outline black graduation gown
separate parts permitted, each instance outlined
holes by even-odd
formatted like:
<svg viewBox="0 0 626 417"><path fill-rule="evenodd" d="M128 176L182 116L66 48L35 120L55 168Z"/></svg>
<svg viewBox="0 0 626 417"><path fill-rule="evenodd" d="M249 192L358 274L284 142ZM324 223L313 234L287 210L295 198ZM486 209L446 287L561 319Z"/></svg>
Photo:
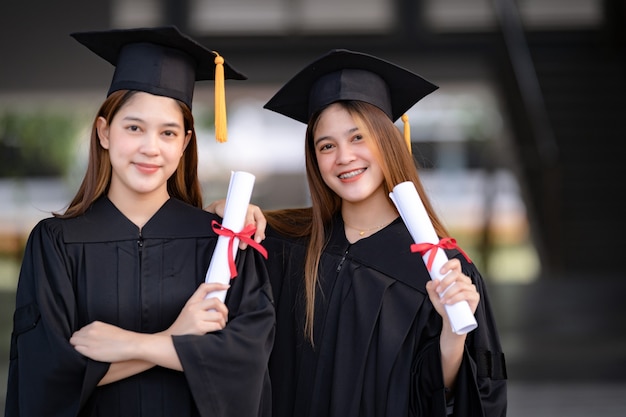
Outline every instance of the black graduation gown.
<svg viewBox="0 0 626 417"><path fill-rule="evenodd" d="M429 299L425 287L430 277L421 256L410 252L411 236L400 218L382 230L353 244L346 239L342 220L338 215L333 222L330 242L322 257L320 267L320 284L316 297L314 348L303 336L304 319L303 268L305 242L285 239L269 229L264 245L269 251L269 269L277 310L277 331L274 349L270 361L270 374L272 381L274 417L358 417L446 416L446 407L439 344L442 321ZM475 314L479 327L468 335L462 364L458 376L454 406L454 416L504 416L506 412L506 373L503 355L483 280L475 267L454 251L447 254L460 257L464 272L474 281L481 296L481 301Z"/></svg>
<svg viewBox="0 0 626 417"><path fill-rule="evenodd" d="M152 417L193 416L266 416L270 415L271 397L267 364L273 341L275 318L271 289L264 262L256 250L250 248L237 255L238 276L232 280L226 301L229 311L229 322L224 330L201 335L173 336L174 345L185 372L156 367L142 373L98 388L98 382L108 370L109 364L88 359L75 351L68 341L73 332L97 319L133 331L153 333L167 329L174 321L190 296L204 280L217 240L210 221L222 219L175 199L169 199L140 231L105 196L96 202L85 215L71 219L50 218L41 221L32 231L27 244L17 289L5 417L82 416L148 416Z"/></svg>

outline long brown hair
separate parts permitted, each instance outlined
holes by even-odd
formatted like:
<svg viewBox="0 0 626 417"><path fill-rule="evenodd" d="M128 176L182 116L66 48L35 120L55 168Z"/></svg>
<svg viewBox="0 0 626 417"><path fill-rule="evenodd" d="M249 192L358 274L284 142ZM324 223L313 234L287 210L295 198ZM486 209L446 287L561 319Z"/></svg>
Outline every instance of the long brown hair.
<svg viewBox="0 0 626 417"><path fill-rule="evenodd" d="M64 214L53 213L55 217L66 218L76 217L85 213L94 202L108 191L111 179L112 169L108 150L103 148L100 144L100 140L97 130L97 119L102 116L109 125L117 113L137 91L133 90L121 90L112 93L102 104L93 122L90 140L88 163L86 173L79 188ZM202 209L203 202L200 184L197 174L198 157L197 152L197 142L193 115L188 106L177 100L182 112L185 132L190 131L193 133L175 172L167 181L167 188L169 195Z"/></svg>
<svg viewBox="0 0 626 417"><path fill-rule="evenodd" d="M291 209L268 211L266 215L269 224L279 232L296 237L309 236L304 269L306 309L305 326L305 334L313 344L314 304L321 256L328 239L325 232L333 217L341 208L341 198L326 185L322 178L317 161L314 145L314 135L322 110L313 115L307 127L305 146L306 173L312 202L311 209ZM368 132L368 143L377 159L384 175L384 189L387 195L401 182L410 181L414 183L428 214L439 237L448 237L448 232L434 210L421 182L418 171L418 167L407 147L402 134L385 113L373 105L359 101L342 101L338 103L349 112L361 130Z"/></svg>

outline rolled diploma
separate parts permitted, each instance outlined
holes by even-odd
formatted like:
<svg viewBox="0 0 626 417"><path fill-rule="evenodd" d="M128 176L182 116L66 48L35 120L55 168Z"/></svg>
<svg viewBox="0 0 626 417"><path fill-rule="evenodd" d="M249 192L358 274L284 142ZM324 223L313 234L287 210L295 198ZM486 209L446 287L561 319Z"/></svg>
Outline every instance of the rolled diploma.
<svg viewBox="0 0 626 417"><path fill-rule="evenodd" d="M235 232L240 232L244 226L245 218L251 197L255 179L255 175L242 171L233 171L231 175L229 186L227 193L222 226ZM206 283L215 282L226 284L230 283L230 271L228 261L228 244L229 238L226 236L219 236L205 279ZM227 290L222 290L209 293L206 298L217 297L223 302L226 296ZM234 238L232 250L233 250L233 259L236 259L236 255L238 250L239 238Z"/></svg>
<svg viewBox="0 0 626 417"><path fill-rule="evenodd" d="M437 244L439 240L421 199L413 183L409 181L396 185L390 195L415 243L430 243ZM461 335L469 332L477 327L477 323L467 301L461 301L451 305L444 305L454 333ZM439 271L448 258L443 249L439 248L436 253L430 272L431 279L440 279L444 277ZM426 264L431 251L427 251L423 256L424 263Z"/></svg>

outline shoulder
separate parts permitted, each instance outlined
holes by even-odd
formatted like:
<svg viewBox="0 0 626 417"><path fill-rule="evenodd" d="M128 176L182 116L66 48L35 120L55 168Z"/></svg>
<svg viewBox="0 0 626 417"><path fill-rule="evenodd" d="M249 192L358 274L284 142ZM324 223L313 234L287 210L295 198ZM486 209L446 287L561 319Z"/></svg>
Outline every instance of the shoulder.
<svg viewBox="0 0 626 417"><path fill-rule="evenodd" d="M57 253L63 249L59 249L64 246L66 233L65 232L64 227L67 222L67 219L52 217L51 217L40 220L31 230L26 243L24 256L25 258L33 251L50 252L50 254Z"/></svg>
<svg viewBox="0 0 626 417"><path fill-rule="evenodd" d="M191 238L216 237L213 227L214 223L221 224L222 220L219 216L208 212L198 207L193 206L174 198L170 198L164 205L150 220L142 229L143 238L150 237L175 238Z"/></svg>
<svg viewBox="0 0 626 417"><path fill-rule="evenodd" d="M64 226L67 224L69 219L58 218L54 217L49 217L40 220L33 228L30 234L31 236L62 235Z"/></svg>
<svg viewBox="0 0 626 417"><path fill-rule="evenodd" d="M163 207L161 211L168 215L172 214L189 216L193 219L201 221L210 220L214 220L221 222L223 219L216 214L207 211L195 206L193 206L181 200L174 198L170 198L166 204Z"/></svg>

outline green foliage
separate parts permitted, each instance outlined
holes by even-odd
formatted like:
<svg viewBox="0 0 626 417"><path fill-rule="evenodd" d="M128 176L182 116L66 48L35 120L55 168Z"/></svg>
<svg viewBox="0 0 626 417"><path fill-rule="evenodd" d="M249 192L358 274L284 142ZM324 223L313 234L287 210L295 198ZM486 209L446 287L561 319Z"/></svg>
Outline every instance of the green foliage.
<svg viewBox="0 0 626 417"><path fill-rule="evenodd" d="M5 111L0 114L0 177L61 176L66 173L74 153L74 142L78 132L79 124L75 117L48 112L20 113Z"/></svg>
<svg viewBox="0 0 626 417"><path fill-rule="evenodd" d="M214 129L214 122L215 116L213 111L205 108L194 108L194 117L195 125L196 129Z"/></svg>

